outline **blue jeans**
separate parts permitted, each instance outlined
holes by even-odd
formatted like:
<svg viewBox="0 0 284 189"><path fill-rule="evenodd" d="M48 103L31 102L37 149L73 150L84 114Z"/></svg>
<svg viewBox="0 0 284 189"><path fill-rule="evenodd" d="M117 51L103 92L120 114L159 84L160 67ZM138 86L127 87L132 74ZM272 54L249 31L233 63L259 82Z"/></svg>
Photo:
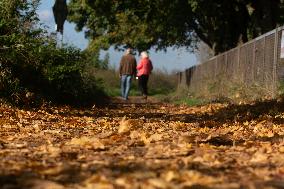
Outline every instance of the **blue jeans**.
<svg viewBox="0 0 284 189"><path fill-rule="evenodd" d="M122 96L125 100L128 99L128 95L130 90L131 84L132 75L122 75L121 78L121 94Z"/></svg>

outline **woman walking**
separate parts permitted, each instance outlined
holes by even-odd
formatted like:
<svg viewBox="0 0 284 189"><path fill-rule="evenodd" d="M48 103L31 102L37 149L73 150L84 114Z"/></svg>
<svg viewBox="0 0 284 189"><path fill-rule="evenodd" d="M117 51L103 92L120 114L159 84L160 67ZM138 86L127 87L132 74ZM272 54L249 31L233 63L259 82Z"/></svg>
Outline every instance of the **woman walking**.
<svg viewBox="0 0 284 189"><path fill-rule="evenodd" d="M142 95L144 99L147 99L148 93L147 83L148 83L149 76L153 68L153 66L151 60L150 60L147 52L143 51L142 53L141 51L141 59L138 65L137 66L138 74L137 72L138 80L138 85Z"/></svg>

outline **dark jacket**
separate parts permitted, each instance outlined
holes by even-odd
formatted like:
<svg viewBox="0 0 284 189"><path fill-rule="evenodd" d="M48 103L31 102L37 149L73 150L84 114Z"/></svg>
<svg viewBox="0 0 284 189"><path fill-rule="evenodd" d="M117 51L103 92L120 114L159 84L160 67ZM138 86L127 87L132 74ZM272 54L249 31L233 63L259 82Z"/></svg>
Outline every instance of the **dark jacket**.
<svg viewBox="0 0 284 189"><path fill-rule="evenodd" d="M136 64L137 66L136 60L134 56L130 54L126 54L128 55L124 55L121 59L119 68L119 72L120 76L123 75L131 75L135 76L136 74Z"/></svg>

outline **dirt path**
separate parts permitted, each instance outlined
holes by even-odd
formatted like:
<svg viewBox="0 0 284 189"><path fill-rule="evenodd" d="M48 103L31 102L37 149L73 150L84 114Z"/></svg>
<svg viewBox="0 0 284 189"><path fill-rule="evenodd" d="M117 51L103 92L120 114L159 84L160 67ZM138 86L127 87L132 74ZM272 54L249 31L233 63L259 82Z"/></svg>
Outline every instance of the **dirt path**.
<svg viewBox="0 0 284 189"><path fill-rule="evenodd" d="M67 107L50 107L37 110L22 110L5 106L0 106L0 187L12 189L17 188L70 189L102 189L123 188L127 189L150 188L204 189L213 188L239 189L244 188L252 189L257 188L284 188L284 144L283 140L284 132L284 116L283 105L273 102L250 105L233 106L216 104L197 107L177 106L159 103L151 99L146 103L137 98L132 98L126 104L120 99L114 99L110 105L104 108L82 109L74 109Z"/></svg>
<svg viewBox="0 0 284 189"><path fill-rule="evenodd" d="M130 96L128 100L124 100L123 98L119 97L115 97L111 98L110 103L111 104L120 104L124 105L135 104L154 104L161 103L157 99L150 96L146 99L145 99L140 96Z"/></svg>

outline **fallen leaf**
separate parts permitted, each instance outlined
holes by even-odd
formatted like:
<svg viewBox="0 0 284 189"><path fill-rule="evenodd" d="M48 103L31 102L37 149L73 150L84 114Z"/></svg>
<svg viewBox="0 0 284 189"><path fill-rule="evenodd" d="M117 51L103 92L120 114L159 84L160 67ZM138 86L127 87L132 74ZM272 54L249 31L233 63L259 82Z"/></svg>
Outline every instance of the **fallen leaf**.
<svg viewBox="0 0 284 189"><path fill-rule="evenodd" d="M121 121L120 122L119 128L118 131L119 134L126 133L128 133L130 130L132 126L130 121L125 118L127 117L123 117Z"/></svg>
<svg viewBox="0 0 284 189"><path fill-rule="evenodd" d="M103 143L98 139L93 137L91 138L84 136L80 138L76 138L70 139L72 140L66 143L68 145L74 145L74 146L90 148L97 149L103 149L101 150L105 149L105 147Z"/></svg>
<svg viewBox="0 0 284 189"><path fill-rule="evenodd" d="M168 188L168 184L163 180L161 179L157 179L151 178L153 179L148 179L147 182L148 184L153 186L157 188L164 189Z"/></svg>
<svg viewBox="0 0 284 189"><path fill-rule="evenodd" d="M284 153L284 146L280 146L278 150L280 151L278 152Z"/></svg>
<svg viewBox="0 0 284 189"><path fill-rule="evenodd" d="M31 189L63 189L66 188L62 185L58 184L58 183L46 180L32 179L34 180L30 180L24 181L24 186Z"/></svg>
<svg viewBox="0 0 284 189"><path fill-rule="evenodd" d="M167 171L167 172L162 174L162 178L163 178L168 182L170 182L174 180L178 180L180 176L179 175L176 171Z"/></svg>
<svg viewBox="0 0 284 189"><path fill-rule="evenodd" d="M256 152L252 157L250 161L250 162L255 163L261 163L266 161L268 157L267 156L266 154L260 152Z"/></svg>
<svg viewBox="0 0 284 189"><path fill-rule="evenodd" d="M114 189L114 187L106 177L102 175L94 175L84 181L83 183L84 189Z"/></svg>

